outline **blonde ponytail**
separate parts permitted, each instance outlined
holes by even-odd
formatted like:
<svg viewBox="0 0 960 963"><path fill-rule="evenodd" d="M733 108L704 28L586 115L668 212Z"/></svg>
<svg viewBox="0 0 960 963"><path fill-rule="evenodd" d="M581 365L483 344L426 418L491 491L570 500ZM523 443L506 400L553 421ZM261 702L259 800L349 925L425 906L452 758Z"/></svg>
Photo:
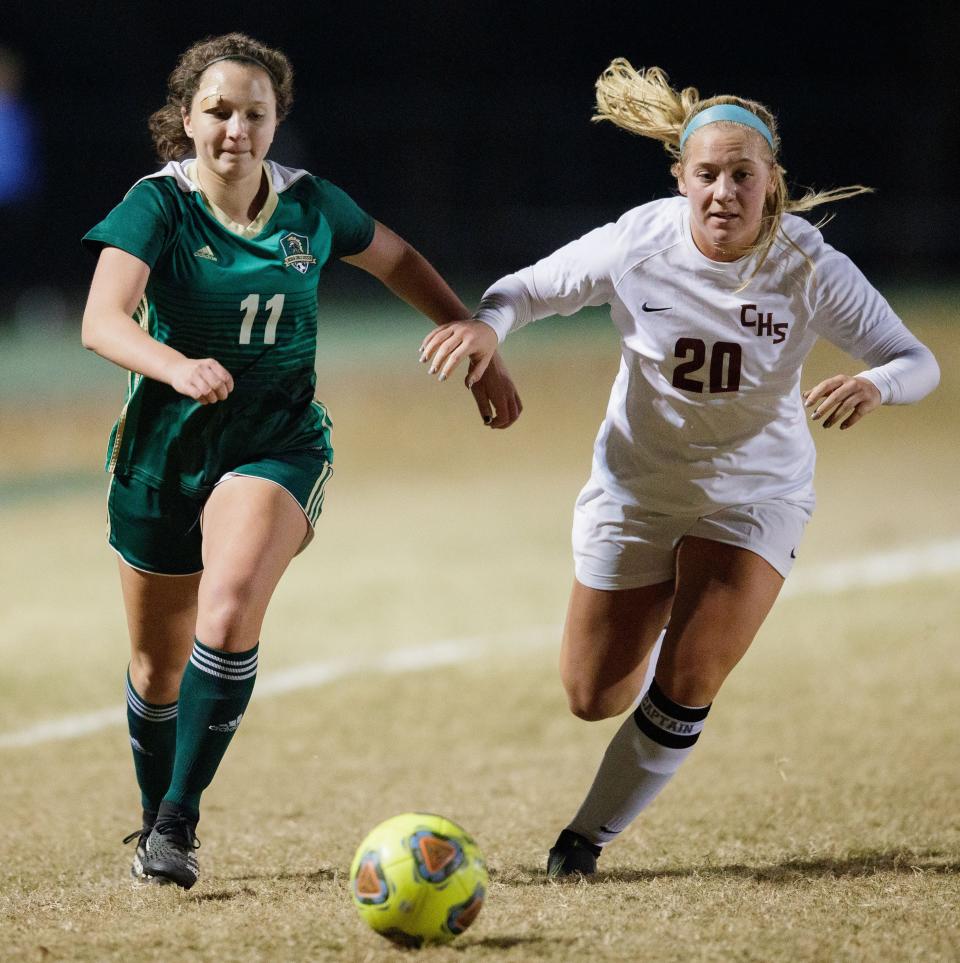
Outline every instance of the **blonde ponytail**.
<svg viewBox="0 0 960 963"><path fill-rule="evenodd" d="M678 159L680 137L686 121L696 112L694 108L699 101L699 91L691 86L679 92L670 85L668 75L659 66L636 70L626 59L618 58L611 63L596 83L597 111L592 121L608 121L632 133L660 141L671 155Z"/></svg>
<svg viewBox="0 0 960 963"><path fill-rule="evenodd" d="M780 143L775 117L769 109L758 102L724 94L702 100L696 87L673 88L665 71L656 66L637 70L624 58L616 58L596 82L596 112L592 118L594 122L608 121L631 133L659 141L674 161L670 171L677 177L682 171L683 155L680 144L683 131L693 118L702 111L719 104L732 104L749 111L762 121L771 134L771 145L763 141L770 153L771 172L775 180L775 189L765 202L759 235L746 253L757 256L757 265L743 287L760 271L778 237L802 254L811 270L813 265L809 258L781 229L782 214L809 211L820 205L871 192L869 187L854 185L823 191L808 190L803 196L791 200L785 178L785 171L778 162ZM827 222L828 217L817 223L818 228Z"/></svg>

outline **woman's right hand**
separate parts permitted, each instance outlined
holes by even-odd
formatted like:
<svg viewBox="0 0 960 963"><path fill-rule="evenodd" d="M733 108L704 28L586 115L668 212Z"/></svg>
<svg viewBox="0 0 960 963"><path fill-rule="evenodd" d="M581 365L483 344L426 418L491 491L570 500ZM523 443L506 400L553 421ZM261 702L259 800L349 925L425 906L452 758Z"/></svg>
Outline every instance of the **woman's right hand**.
<svg viewBox="0 0 960 963"><path fill-rule="evenodd" d="M149 265L120 248L106 246L100 254L83 316L81 337L84 347L130 371L169 385L179 393L205 405L225 400L234 388L234 381L229 372L213 358L189 359L174 348L155 339L132 318L144 293L150 273Z"/></svg>
<svg viewBox="0 0 960 963"><path fill-rule="evenodd" d="M483 375L498 347L498 338L493 328L481 321L472 319L440 325L425 338L420 348L420 361L430 364L430 374L437 374L440 381L447 380L463 359L469 359L470 364L467 387L472 388Z"/></svg>
<svg viewBox="0 0 960 963"><path fill-rule="evenodd" d="M234 381L229 372L213 358L197 359L184 358L172 364L169 370L169 384L179 393L193 399L201 404L210 404L225 400L234 387Z"/></svg>

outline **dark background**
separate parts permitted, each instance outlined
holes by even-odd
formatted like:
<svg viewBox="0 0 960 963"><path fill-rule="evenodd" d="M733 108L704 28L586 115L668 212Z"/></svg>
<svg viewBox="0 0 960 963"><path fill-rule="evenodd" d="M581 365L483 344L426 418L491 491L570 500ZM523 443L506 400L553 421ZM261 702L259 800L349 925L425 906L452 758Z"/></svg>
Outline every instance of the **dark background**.
<svg viewBox="0 0 960 963"><path fill-rule="evenodd" d="M165 79L183 48L202 36L239 29L286 50L296 68L296 104L270 155L282 163L305 167L343 186L368 211L410 240L473 297L487 284L631 207L672 191L668 157L659 146L590 120L595 79L614 56L626 56L636 66L661 65L677 85L696 85L702 94L735 93L764 101L778 114L789 182L825 188L860 182L879 193L840 203L825 235L879 283L952 279L960 267L958 224L960 129L957 58L960 19L953 4L905 4L893 20L865 7L712 4L437 2L341 3L311 2L146 4L99 1L86 4L16 3L2 8L0 43L22 55L25 70L22 94L39 121L39 190L30 201L5 207L0 319L10 318L10 300L35 285L53 286L71 299L82 295L93 267L78 238L113 206L136 179L155 169L145 118L165 100ZM352 271L339 267L335 282L350 288Z"/></svg>

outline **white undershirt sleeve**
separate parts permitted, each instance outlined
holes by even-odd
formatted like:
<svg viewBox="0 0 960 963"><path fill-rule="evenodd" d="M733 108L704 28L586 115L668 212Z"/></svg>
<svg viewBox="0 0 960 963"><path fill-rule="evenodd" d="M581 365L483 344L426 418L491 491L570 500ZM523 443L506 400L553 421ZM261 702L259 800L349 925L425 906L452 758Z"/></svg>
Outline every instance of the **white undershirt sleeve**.
<svg viewBox="0 0 960 963"><path fill-rule="evenodd" d="M871 367L857 375L871 381L880 390L882 404L905 404L919 401L937 386L940 376L939 367L931 351L910 332L889 305L848 258L828 247L826 255L816 266L816 282L817 292L813 326L818 333L854 357L864 360Z"/></svg>
<svg viewBox="0 0 960 963"><path fill-rule="evenodd" d="M939 366L931 351L903 327L896 338L892 338L874 356L863 359L875 366L858 374L871 382L880 390L882 404L906 404L918 401L934 390L939 382L940 376ZM881 363L884 358L891 359Z"/></svg>
<svg viewBox="0 0 960 963"><path fill-rule="evenodd" d="M474 316L494 329L500 342L510 333L529 323L554 314L570 315L584 307L609 303L613 296L614 288L611 275L618 251L619 224L607 224L566 245L532 266L500 279L486 291Z"/></svg>
<svg viewBox="0 0 960 963"><path fill-rule="evenodd" d="M532 297L525 284L518 274L512 274L498 280L484 293L474 317L492 327L497 334L498 340L501 344L507 334L518 329L533 320L532 311Z"/></svg>

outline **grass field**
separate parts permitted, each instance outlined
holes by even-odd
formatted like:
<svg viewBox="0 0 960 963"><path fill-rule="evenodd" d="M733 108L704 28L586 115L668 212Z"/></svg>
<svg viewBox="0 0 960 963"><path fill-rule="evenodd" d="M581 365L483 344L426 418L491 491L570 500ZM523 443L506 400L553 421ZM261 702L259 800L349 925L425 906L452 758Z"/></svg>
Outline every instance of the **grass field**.
<svg viewBox="0 0 960 963"><path fill-rule="evenodd" d="M545 852L578 804L618 720L586 725L568 714L556 670L557 640L570 582L569 519L617 361L615 335L602 325L550 320L508 342L506 357L524 398L525 415L508 433L484 430L463 388L431 382L415 360L418 323L366 324L361 335L334 333L320 359L321 390L334 418L337 464L317 538L281 583L264 630L258 691L203 807L200 883L190 892L131 887L122 836L137 826L137 798L124 728L106 722L76 739L32 726L107 709L121 719L126 639L113 556L104 543L103 444L122 391L122 376L68 343L0 342L0 529L0 760L3 851L0 863L0 960L409 960L363 926L352 907L346 876L354 849L369 827L390 815L415 808L442 812L468 827L485 851L492 873L489 899L475 926L449 947L420 951L423 960L960 960L960 724L957 719L960 541L960 456L954 415L960 404L960 348L952 296L904 295L894 304L938 355L945 376L939 391L917 408L884 409L843 435L817 429L819 505L786 592L716 703L695 754L653 807L603 857L597 881L556 884L544 878ZM942 546L935 564L920 572L906 556L893 556L873 583L865 560L931 544ZM805 385L852 364L822 345L809 363Z"/></svg>

